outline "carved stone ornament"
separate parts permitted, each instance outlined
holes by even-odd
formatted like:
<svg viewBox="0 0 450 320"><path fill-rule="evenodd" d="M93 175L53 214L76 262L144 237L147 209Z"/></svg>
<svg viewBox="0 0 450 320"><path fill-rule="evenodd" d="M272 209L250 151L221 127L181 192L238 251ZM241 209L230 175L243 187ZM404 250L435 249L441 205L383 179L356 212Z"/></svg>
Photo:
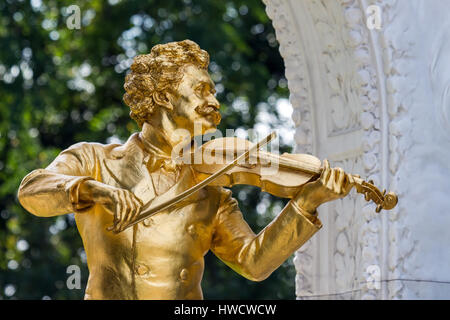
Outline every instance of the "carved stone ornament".
<svg viewBox="0 0 450 320"><path fill-rule="evenodd" d="M377 185L397 191L401 200L398 207L381 215L374 213L373 205L363 203L357 196L353 201L336 201L319 209L325 229L301 248L295 255L296 276L296 294L298 299L363 299L450 298L450 253L447 247L450 242L450 234L446 229L450 224L450 181L450 62L450 23L447 16L450 9L450 1L434 1L432 6L425 0L400 1L352 0L327 1L311 0L264 0L267 12L273 23L285 63L291 102L294 108L293 119L297 127L295 137L298 151L305 151L330 160L332 166L341 166L347 171L361 172ZM369 28L368 20L378 12L380 28Z"/></svg>

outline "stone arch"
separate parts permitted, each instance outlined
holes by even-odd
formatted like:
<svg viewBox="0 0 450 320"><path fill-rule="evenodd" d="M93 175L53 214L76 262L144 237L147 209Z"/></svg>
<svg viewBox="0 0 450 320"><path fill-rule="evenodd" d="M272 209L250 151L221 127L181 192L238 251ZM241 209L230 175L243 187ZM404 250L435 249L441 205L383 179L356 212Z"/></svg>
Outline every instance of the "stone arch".
<svg viewBox="0 0 450 320"><path fill-rule="evenodd" d="M321 207L319 212L325 228L297 252L294 260L297 272L296 283L296 298L379 299L449 297L450 284L445 288L432 281L450 279L444 268L434 268L435 274L425 274L427 269L433 262L420 256L419 251L430 242L427 237L437 236L431 231L441 223L449 224L450 220L444 213L429 228L418 234L418 224L427 222L427 208L414 194L427 194L434 199L433 210L448 212L450 207L447 197L437 199L430 194L435 184L431 179L411 178L411 174L420 168L429 157L424 148L430 152L439 150L440 162L427 161L431 173L450 171L449 162L442 162L442 158L450 160L450 148L444 151L438 146L448 146L448 84L450 65L443 58L450 48L439 43L448 43L448 32L424 31L418 22L432 23L437 30L448 30L448 23L441 12L448 12L450 4L439 0L436 8L427 7L425 0L416 0L406 5L400 1L360 0L322 1L317 0L265 0L267 14L272 20L285 64L296 131L295 137L297 152L306 152L330 160L333 164L372 180L379 186L394 190L400 195L399 205L392 211L376 214L373 206L354 193L350 197ZM376 5L382 15L380 31L366 26L368 5ZM423 129L429 129L435 133L421 137L413 123ZM442 195L450 191L450 183L441 178ZM374 269L378 268L381 282L376 285L372 282ZM430 111L435 117L423 116L423 106L430 102ZM450 254L446 254L444 260L450 263ZM427 280L419 286L414 280ZM431 253L430 258L439 259ZM429 52L427 47L436 48Z"/></svg>

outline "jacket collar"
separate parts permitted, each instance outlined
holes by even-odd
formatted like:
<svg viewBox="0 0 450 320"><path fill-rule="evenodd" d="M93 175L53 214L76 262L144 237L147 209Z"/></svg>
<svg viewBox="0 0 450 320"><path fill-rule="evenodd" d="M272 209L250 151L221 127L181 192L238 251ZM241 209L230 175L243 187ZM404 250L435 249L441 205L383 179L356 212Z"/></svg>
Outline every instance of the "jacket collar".
<svg viewBox="0 0 450 320"><path fill-rule="evenodd" d="M122 145L112 145L109 154L104 160L104 164L111 177L122 187L131 191L145 203L152 199L155 195L154 189L150 175L146 167L146 163L148 162L150 155L144 151L138 137L138 133L135 133L130 136L126 143Z"/></svg>

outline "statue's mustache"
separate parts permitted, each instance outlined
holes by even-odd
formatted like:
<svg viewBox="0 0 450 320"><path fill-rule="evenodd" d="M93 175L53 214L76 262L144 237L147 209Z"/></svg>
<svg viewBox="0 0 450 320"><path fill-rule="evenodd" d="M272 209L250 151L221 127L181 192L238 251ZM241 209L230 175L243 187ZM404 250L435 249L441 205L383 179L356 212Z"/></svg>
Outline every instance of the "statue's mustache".
<svg viewBox="0 0 450 320"><path fill-rule="evenodd" d="M217 125L219 124L221 120L221 116L219 110L218 112L218 108L216 108L210 105L203 105L195 108L195 111L199 114L206 117L213 117L213 122Z"/></svg>

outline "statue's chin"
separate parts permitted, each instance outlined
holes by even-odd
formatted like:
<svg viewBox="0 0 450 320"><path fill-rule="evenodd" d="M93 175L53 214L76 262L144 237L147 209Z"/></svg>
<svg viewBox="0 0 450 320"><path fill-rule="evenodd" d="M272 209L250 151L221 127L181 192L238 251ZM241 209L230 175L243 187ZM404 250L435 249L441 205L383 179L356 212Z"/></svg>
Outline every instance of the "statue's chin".
<svg viewBox="0 0 450 320"><path fill-rule="evenodd" d="M202 119L201 118L202 128L202 134L206 134L215 132L217 129L217 125L220 124L221 118L221 116L219 112L215 111L216 112L210 112L207 114L200 114Z"/></svg>
<svg viewBox="0 0 450 320"><path fill-rule="evenodd" d="M204 117L204 119L202 121L201 132L202 130L202 135L215 132L217 129L217 127L214 121L209 117Z"/></svg>

